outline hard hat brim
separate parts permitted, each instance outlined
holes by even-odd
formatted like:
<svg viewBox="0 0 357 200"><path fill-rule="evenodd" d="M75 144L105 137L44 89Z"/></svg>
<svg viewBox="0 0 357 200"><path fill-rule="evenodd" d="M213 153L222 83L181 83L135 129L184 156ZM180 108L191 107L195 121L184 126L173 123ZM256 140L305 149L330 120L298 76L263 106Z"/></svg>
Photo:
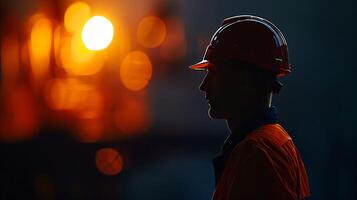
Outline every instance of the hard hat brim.
<svg viewBox="0 0 357 200"><path fill-rule="evenodd" d="M206 70L208 67L210 63L208 60L202 60L202 61L188 67L190 68L190 69L202 71L202 70Z"/></svg>

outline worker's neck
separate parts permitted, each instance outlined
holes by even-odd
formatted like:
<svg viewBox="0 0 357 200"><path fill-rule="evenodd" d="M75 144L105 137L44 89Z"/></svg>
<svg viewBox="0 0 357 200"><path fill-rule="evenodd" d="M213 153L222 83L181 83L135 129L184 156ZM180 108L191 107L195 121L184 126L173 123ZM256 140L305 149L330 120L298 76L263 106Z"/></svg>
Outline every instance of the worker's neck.
<svg viewBox="0 0 357 200"><path fill-rule="evenodd" d="M244 106L243 108L237 109L237 111L231 114L231 117L227 119L227 123L231 133L240 133L242 129L244 129L252 123L255 119L257 117L263 112L270 107L271 107L271 95L268 95L270 96L259 104L251 105Z"/></svg>

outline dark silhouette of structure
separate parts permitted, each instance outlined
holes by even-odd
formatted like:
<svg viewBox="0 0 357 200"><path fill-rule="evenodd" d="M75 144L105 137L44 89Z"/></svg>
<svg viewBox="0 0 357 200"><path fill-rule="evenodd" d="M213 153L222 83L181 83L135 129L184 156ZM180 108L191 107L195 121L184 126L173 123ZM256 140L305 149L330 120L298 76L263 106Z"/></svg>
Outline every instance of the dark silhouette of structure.
<svg viewBox="0 0 357 200"><path fill-rule="evenodd" d="M221 154L213 160L215 169L216 185L213 200L290 200L305 199L310 195L310 191L306 172L302 159L290 136L278 122L276 108L271 105L273 93L278 93L283 85L276 78L289 74L291 67L288 58L288 49L286 41L280 30L269 21L259 17L247 15L243 15L225 19L220 27L213 36L202 61L190 67L196 70L206 70L207 73L199 89L205 92L210 107L209 114L212 118L221 119L226 119L231 133L224 143Z"/></svg>

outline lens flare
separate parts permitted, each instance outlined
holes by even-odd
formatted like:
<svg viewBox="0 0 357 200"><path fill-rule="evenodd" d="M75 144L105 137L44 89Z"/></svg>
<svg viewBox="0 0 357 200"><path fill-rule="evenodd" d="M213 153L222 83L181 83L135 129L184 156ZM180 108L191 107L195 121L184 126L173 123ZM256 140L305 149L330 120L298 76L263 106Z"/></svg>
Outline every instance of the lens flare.
<svg viewBox="0 0 357 200"><path fill-rule="evenodd" d="M96 154L95 161L97 169L102 173L109 176L118 174L122 170L123 166L123 161L122 157L117 150L116 150L112 148L103 148L99 150L98 150Z"/></svg>
<svg viewBox="0 0 357 200"><path fill-rule="evenodd" d="M83 2L75 2L68 7L65 13L64 20L65 28L71 33L73 33L81 29L86 21L87 20L90 18L91 11L90 6Z"/></svg>
<svg viewBox="0 0 357 200"><path fill-rule="evenodd" d="M53 79L49 81L45 89L45 97L48 105L51 109L56 110L73 110L83 105L83 102L86 102L90 88L88 85L80 83L77 79L70 78L68 79Z"/></svg>
<svg viewBox="0 0 357 200"><path fill-rule="evenodd" d="M138 27L137 34L137 36L138 42L145 47L149 48L153 48L159 46L165 40L166 36L166 26L164 22L160 18L153 16L148 16L148 17L143 18Z"/></svg>
<svg viewBox="0 0 357 200"><path fill-rule="evenodd" d="M120 77L122 82L126 88L133 91L137 91L141 90L147 85L151 78L152 72L152 66L149 58L144 52L138 51L134 51L130 53L124 58L124 59L120 68Z"/></svg>
<svg viewBox="0 0 357 200"><path fill-rule="evenodd" d="M70 48L71 56L77 64L78 63L84 63L90 61L93 57L95 53L95 52L88 50L84 45L81 39L80 34L74 34L71 39L71 46Z"/></svg>
<svg viewBox="0 0 357 200"><path fill-rule="evenodd" d="M67 37L63 38L63 41L61 49L60 56L61 63L66 72L72 75L77 75L82 76L93 75L97 73L102 69L104 64L104 60L101 54L97 54L93 52L86 49L81 41L80 37L77 37L78 34L74 34L73 37Z"/></svg>
<svg viewBox="0 0 357 200"><path fill-rule="evenodd" d="M32 71L35 77L37 78L41 78L47 73L48 73L50 61L50 57L52 42L52 23L49 19L45 18L40 18L40 19L36 21L32 28L30 38L30 59L32 67Z"/></svg>
<svg viewBox="0 0 357 200"><path fill-rule="evenodd" d="M83 28L82 33L82 39L86 47L90 50L101 50L107 48L110 44L113 38L114 33L114 29L112 24L107 18L100 16L95 16L93 17L87 21Z"/></svg>

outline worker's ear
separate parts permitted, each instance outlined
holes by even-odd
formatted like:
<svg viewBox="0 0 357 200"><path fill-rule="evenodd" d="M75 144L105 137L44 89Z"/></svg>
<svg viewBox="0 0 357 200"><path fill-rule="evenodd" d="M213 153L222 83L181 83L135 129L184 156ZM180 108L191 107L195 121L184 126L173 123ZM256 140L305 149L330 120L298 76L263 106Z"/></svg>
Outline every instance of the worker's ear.
<svg viewBox="0 0 357 200"><path fill-rule="evenodd" d="M256 77L254 77L254 73L253 75L249 70L242 69L244 70L240 70L239 74L239 78L237 79L238 83L239 86L241 90L246 91L253 90L251 89L255 88L255 81Z"/></svg>

